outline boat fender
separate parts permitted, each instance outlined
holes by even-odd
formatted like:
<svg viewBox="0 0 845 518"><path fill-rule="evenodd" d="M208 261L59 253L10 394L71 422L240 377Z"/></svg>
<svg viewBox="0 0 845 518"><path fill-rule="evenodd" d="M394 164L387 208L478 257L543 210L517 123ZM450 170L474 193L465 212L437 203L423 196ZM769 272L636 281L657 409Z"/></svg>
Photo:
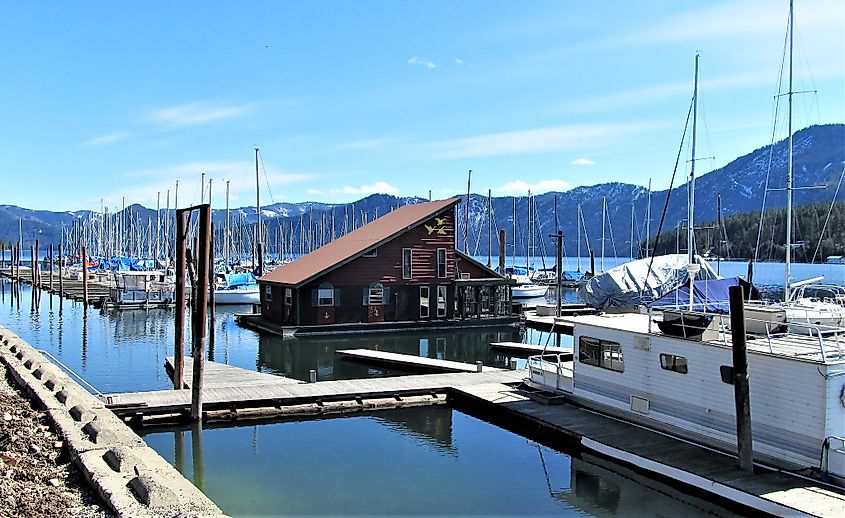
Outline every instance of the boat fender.
<svg viewBox="0 0 845 518"><path fill-rule="evenodd" d="M840 400L843 406L845 407L845 386L844 384L840 394Z"/></svg>

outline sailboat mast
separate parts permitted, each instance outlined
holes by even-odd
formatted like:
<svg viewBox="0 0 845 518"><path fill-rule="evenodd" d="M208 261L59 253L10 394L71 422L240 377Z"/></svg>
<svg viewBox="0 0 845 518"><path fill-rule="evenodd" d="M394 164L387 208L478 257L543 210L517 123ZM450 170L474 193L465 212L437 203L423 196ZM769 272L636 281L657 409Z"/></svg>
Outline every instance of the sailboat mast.
<svg viewBox="0 0 845 518"><path fill-rule="evenodd" d="M650 232L651 212L651 177L648 184L647 206L646 227L645 257L646 258L650 258L649 247Z"/></svg>
<svg viewBox="0 0 845 518"><path fill-rule="evenodd" d="M606 201L606 197L603 197L602 208L602 236L601 243L602 241L601 250L601 271L604 272L605 270L605 266L604 262L605 256L605 229L607 208Z"/></svg>
<svg viewBox="0 0 845 518"><path fill-rule="evenodd" d="M256 185L256 206L257 224L256 222L253 250L256 250L256 255L253 259L253 268L257 267L260 272L262 269L262 265L260 264L261 258L260 244L261 234L261 223L260 200L259 168L258 161L259 148L255 147L255 163Z"/></svg>
<svg viewBox="0 0 845 518"><path fill-rule="evenodd" d="M695 75L693 101L693 118L691 148L691 162L690 177L688 187L688 224L687 235L688 263L693 264L695 259L694 234L694 214L695 172L695 161L697 110L698 75L699 67L699 54L696 52L695 61Z"/></svg>
<svg viewBox="0 0 845 518"><path fill-rule="evenodd" d="M231 237L230 226L230 209L229 202L230 180L226 180L226 223L225 230L224 249L225 265L227 272L231 263L230 260L230 241Z"/></svg>
<svg viewBox="0 0 845 518"><path fill-rule="evenodd" d="M792 119L793 87L793 39L794 27L793 0L790 0L789 27L789 57L788 110L788 156L786 193L787 197L786 218L786 238L785 271L784 301L788 301L790 296L791 258L791 235L792 213L793 191L793 142Z"/></svg>
<svg viewBox="0 0 845 518"><path fill-rule="evenodd" d="M471 176L472 171L471 168L468 172L467 191L467 195L465 211L464 241L464 250L465 254L469 255L468 233L469 229L470 203Z"/></svg>
<svg viewBox="0 0 845 518"><path fill-rule="evenodd" d="M581 247L581 206L582 205L578 204L578 212L576 225L577 229L577 271L580 272ZM558 275L561 275L561 272L558 272Z"/></svg>

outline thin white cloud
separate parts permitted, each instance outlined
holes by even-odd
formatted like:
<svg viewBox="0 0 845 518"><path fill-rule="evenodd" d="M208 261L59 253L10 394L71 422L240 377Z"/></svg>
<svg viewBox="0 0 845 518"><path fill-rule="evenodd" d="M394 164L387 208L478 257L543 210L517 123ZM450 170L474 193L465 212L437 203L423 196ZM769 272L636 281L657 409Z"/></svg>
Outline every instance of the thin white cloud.
<svg viewBox="0 0 845 518"><path fill-rule="evenodd" d="M569 163L572 165L583 166L595 165L595 162L589 159L585 158L578 158L573 160Z"/></svg>
<svg viewBox="0 0 845 518"><path fill-rule="evenodd" d="M126 139L130 136L129 133L121 132L113 133L94 137L83 142L83 145L90 146L99 146L117 143Z"/></svg>
<svg viewBox="0 0 845 518"><path fill-rule="evenodd" d="M345 143L329 149L329 151L372 150L382 149L387 146L401 141L401 139L395 138L372 138Z"/></svg>
<svg viewBox="0 0 845 518"><path fill-rule="evenodd" d="M407 63L411 65L419 65L424 67L428 69L433 69L438 66L431 60L426 58L420 58L416 56L412 56L412 57L408 59Z"/></svg>
<svg viewBox="0 0 845 518"><path fill-rule="evenodd" d="M144 117L145 121L170 127L182 127L200 125L231 118L240 116L255 110L257 105L251 103L238 105L233 105L201 101L153 110Z"/></svg>
<svg viewBox="0 0 845 518"><path fill-rule="evenodd" d="M254 161L195 161L180 164L130 171L122 174L123 187L103 197L107 205L121 203L123 196L130 203L140 203L148 207L155 206L157 193L161 193L161 204L165 204L165 195L169 188L171 195L171 209L175 202L175 181L179 179L179 207L185 207L200 201L199 189L202 173L206 173L206 181L213 179L213 203L215 207L225 207L226 180L230 181L230 206L253 203L255 198ZM278 169L269 164L265 164L266 178L262 172L260 179L262 205L277 201L282 197L284 186L312 179L312 175L301 173L292 173ZM268 188L272 193L272 200Z"/></svg>
<svg viewBox="0 0 845 518"><path fill-rule="evenodd" d="M657 127L653 124L637 123L613 123L609 124L587 124L550 127L490 134L438 142L429 145L434 158L444 159L547 152L576 149L599 142L611 137L639 133Z"/></svg>
<svg viewBox="0 0 845 518"><path fill-rule="evenodd" d="M572 185L565 181L557 179L547 179L532 183L521 180L514 180L492 190L496 193L504 195L513 194L525 194L529 191L536 194L553 191L565 191L571 189Z"/></svg>
<svg viewBox="0 0 845 518"><path fill-rule="evenodd" d="M459 65L464 65L464 61L462 59L458 58L454 58L454 62Z"/></svg>
<svg viewBox="0 0 845 518"><path fill-rule="evenodd" d="M364 184L360 186L346 186L324 190L313 188L306 189L309 194L322 195L336 195L340 194L355 195L386 194L394 195L399 194L400 190L386 182L382 181L378 181L371 184Z"/></svg>

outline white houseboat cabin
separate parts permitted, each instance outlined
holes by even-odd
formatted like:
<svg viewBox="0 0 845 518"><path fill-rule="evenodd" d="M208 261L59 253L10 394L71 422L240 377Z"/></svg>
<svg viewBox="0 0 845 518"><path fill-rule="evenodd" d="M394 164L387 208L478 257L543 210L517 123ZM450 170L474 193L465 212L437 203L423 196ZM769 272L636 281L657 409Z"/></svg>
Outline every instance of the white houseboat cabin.
<svg viewBox="0 0 845 518"><path fill-rule="evenodd" d="M560 355L535 356L529 359L529 386L563 394L574 402L729 452L736 452L736 426L732 360L732 345L728 315L706 315L706 329L695 338L682 338L661 332L651 314L619 314L575 317L567 320L574 323L573 361L560 361ZM792 469L816 469L829 474L841 484L845 476L845 453L842 438L845 432L845 338L814 325L799 334L772 334L776 326L758 322L754 327L771 330L763 335L748 335L747 348L754 457L756 461Z"/></svg>

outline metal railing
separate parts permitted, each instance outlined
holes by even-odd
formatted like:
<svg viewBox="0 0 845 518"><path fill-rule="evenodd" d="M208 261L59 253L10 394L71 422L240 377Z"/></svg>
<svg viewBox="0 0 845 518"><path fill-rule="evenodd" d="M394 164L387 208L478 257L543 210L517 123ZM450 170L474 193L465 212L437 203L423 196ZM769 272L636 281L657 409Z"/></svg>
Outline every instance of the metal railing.
<svg viewBox="0 0 845 518"><path fill-rule="evenodd" d="M38 352L48 357L70 375L74 377L85 386L99 399L105 402L107 398L106 395L101 392L79 375L46 350L38 349Z"/></svg>
<svg viewBox="0 0 845 518"><path fill-rule="evenodd" d="M833 453L837 455L845 456L845 437L835 436L828 436L823 443L819 469L825 473L829 473L830 454ZM839 476L845 476L845 473L838 473Z"/></svg>

